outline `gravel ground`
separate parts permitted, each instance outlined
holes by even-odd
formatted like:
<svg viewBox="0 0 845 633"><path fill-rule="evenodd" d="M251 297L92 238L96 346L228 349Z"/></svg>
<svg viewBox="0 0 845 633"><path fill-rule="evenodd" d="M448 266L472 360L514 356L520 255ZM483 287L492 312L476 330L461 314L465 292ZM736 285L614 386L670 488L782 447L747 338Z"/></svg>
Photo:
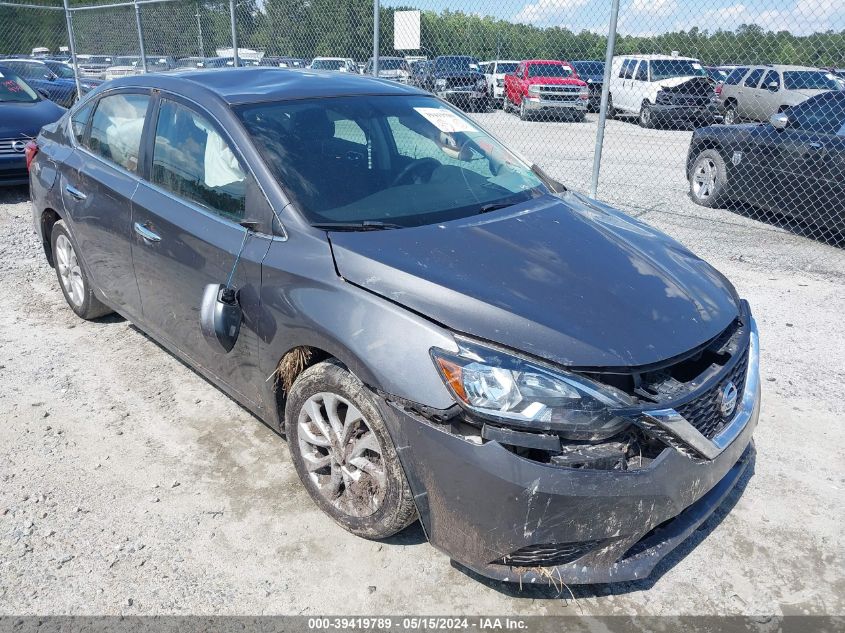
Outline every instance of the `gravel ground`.
<svg viewBox="0 0 845 633"><path fill-rule="evenodd" d="M461 571L425 542L418 524L385 543L368 542L345 533L316 509L298 482L283 440L124 320L111 316L97 322L81 322L67 307L35 239L25 189L0 190L0 398L0 614L515 614L845 614L845 584L842 518L845 514L845 435L840 387L845 381L845 341L841 326L845 305L845 252L737 214L698 208L686 199L682 168L690 133L641 130L626 122L611 121L601 193L682 240L728 275L754 308L761 331L764 405L758 429L756 470L698 532L658 567L652 579L638 583L572 588L574 599L548 588L519 589L478 579ZM587 187L595 124L530 124L501 113L477 115L491 129L578 189ZM642 161L630 160L637 147L643 148Z"/></svg>

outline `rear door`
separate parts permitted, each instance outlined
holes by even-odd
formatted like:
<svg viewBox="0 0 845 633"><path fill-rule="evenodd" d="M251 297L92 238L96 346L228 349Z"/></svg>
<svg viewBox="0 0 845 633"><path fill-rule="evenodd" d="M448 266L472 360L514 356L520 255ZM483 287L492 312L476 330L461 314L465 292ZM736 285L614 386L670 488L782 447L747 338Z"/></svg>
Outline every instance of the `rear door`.
<svg viewBox="0 0 845 633"><path fill-rule="evenodd" d="M134 89L110 91L96 101L80 110L73 118L74 133L78 144L62 170L60 184L64 207L70 218L71 229L93 283L103 292L109 305L134 320L140 315L140 299L133 269L130 242L131 198L138 186L142 147L141 142L151 98L148 92ZM93 111L90 121L87 117Z"/></svg>
<svg viewBox="0 0 845 633"><path fill-rule="evenodd" d="M756 100L754 116L752 118L759 121L767 121L771 115L777 112L780 105L780 74L775 70L769 70L764 74L759 86L755 93Z"/></svg>
<svg viewBox="0 0 845 633"><path fill-rule="evenodd" d="M133 197L132 239L134 264L143 305L144 323L153 335L161 338L203 370L247 399L257 401L258 387L266 377L258 376L258 326L260 322L259 299L262 260L268 250L271 210L227 133L211 116L175 96L166 96L159 100L153 113L147 147L146 177ZM221 354L211 348L201 336L199 310L206 284L226 284L242 249L232 284L237 289L245 317L239 339L230 354ZM249 220L256 221L258 234L249 233L240 223Z"/></svg>
<svg viewBox="0 0 845 633"><path fill-rule="evenodd" d="M740 84L737 97L737 113L740 118L746 119L757 120L757 112L759 112L759 95L757 94L758 86L766 69L758 68L751 71Z"/></svg>

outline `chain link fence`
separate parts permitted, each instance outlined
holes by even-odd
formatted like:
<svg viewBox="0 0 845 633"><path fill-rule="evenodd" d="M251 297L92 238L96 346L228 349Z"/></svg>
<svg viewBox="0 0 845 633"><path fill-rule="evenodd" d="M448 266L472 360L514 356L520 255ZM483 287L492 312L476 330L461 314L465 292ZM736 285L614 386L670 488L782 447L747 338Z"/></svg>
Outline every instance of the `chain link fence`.
<svg viewBox="0 0 845 633"><path fill-rule="evenodd" d="M44 59L48 52L73 67L70 52L75 52L82 93L99 81L138 72L249 65L375 73L432 91L467 111L477 122L572 189L593 195L655 223L688 244L710 231L718 235L707 244L729 249L732 233L756 230L797 233L823 243L842 246L845 221L845 5L827 0L723 0L693 3L676 0L416 0L389 2L369 0L140 0L136 2L33 2L0 1L0 55ZM37 83L39 71L17 66L13 70Z"/></svg>

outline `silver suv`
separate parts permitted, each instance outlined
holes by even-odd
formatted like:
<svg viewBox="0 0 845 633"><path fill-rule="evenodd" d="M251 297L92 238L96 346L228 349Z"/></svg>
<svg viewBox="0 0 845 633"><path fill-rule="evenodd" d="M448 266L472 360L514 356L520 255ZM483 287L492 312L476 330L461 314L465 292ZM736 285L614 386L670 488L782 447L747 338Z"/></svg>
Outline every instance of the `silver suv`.
<svg viewBox="0 0 845 633"><path fill-rule="evenodd" d="M719 92L721 102L724 112L724 123L730 125L742 120L767 121L772 114L779 113L816 95L827 91L840 89L830 72L811 67L782 65L741 66L734 69L726 79Z"/></svg>

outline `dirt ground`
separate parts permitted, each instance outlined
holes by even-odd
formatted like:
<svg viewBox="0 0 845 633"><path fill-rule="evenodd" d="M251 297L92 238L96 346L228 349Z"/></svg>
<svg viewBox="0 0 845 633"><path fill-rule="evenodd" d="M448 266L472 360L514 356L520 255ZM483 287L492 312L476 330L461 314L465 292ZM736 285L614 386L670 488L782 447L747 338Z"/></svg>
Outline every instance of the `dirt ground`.
<svg viewBox="0 0 845 633"><path fill-rule="evenodd" d="M346 533L318 511L299 484L282 439L118 316L84 323L68 309L34 236L25 189L0 189L0 614L752 614L845 614L845 433L842 389L845 382L845 252L727 213L704 216L690 205L642 212L643 219L690 238L686 241L731 278L756 311L762 342L763 410L757 431L757 467L719 511L644 582L572 588L575 599L546 588L520 589L471 577L426 543L418 524L387 542L369 542Z"/></svg>

